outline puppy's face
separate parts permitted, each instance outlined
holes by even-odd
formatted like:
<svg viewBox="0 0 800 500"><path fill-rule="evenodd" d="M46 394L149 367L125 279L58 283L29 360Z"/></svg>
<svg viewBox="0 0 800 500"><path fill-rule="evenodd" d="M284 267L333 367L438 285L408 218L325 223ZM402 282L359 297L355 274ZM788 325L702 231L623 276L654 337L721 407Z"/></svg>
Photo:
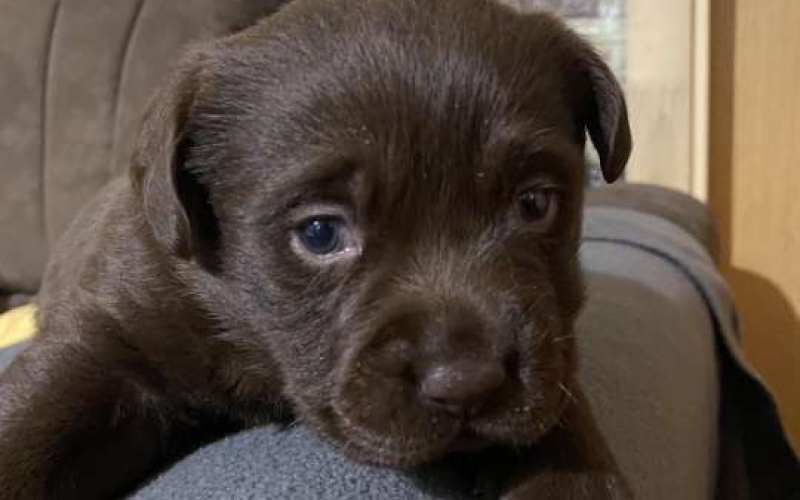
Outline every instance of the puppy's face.
<svg viewBox="0 0 800 500"><path fill-rule="evenodd" d="M454 450L494 443L522 445L534 442L554 424L568 398L573 363L572 325L583 298L577 257L584 170L584 139L587 127L597 145L607 178L616 177L627 158L630 142L622 97L607 69L580 40L553 19L540 15L522 16L493 3L480 1L370 0L365 2L298 0L259 25L194 54L152 114L139 159L144 206L158 240L215 285L197 291L210 315L225 325L225 338L250 355L263 353L264 370L275 370L300 418L364 461L397 466L415 465ZM234 319L220 294L239 305Z"/></svg>

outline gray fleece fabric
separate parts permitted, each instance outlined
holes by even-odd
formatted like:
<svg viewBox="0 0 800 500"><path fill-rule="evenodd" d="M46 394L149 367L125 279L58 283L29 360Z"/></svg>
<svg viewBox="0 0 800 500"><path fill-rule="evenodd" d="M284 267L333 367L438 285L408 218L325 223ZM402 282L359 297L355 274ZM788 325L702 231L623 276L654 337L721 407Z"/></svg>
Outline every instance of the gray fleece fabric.
<svg viewBox="0 0 800 500"><path fill-rule="evenodd" d="M242 500L259 499L303 500L318 499L395 499L399 500L462 499L492 499L491 489L481 489L454 464L412 474L352 463L329 445L319 440L304 428L284 429L268 427L241 433L199 450L185 459L132 497L137 500L189 500L212 499Z"/></svg>

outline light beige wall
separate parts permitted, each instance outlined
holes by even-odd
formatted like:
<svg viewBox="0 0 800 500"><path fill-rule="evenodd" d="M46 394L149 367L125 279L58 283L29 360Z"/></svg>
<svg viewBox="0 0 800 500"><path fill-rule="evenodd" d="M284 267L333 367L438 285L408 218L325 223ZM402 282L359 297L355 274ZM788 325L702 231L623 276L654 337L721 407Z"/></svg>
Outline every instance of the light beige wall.
<svg viewBox="0 0 800 500"><path fill-rule="evenodd" d="M654 183L693 193L692 163L693 159L693 36L693 0L628 0L628 56L626 90L634 139L634 149L626 175L630 181Z"/></svg>

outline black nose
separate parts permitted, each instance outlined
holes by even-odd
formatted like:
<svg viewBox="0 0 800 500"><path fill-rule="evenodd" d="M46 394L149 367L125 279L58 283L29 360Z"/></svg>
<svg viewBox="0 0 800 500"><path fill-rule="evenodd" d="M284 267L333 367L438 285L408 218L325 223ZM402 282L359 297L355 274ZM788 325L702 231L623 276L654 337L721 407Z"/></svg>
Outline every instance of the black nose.
<svg viewBox="0 0 800 500"><path fill-rule="evenodd" d="M423 403L431 408L455 414L462 414L476 411L505 383L506 375L504 367L500 362L463 360L433 365L421 377L420 394Z"/></svg>

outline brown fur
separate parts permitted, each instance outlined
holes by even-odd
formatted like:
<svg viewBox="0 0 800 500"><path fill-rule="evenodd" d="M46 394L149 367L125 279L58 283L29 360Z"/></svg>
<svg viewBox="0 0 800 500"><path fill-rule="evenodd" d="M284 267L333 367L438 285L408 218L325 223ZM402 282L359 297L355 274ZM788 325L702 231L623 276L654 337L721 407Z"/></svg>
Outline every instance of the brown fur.
<svg viewBox="0 0 800 500"><path fill-rule="evenodd" d="M584 42L549 15L522 15L485 0L296 0L248 30L193 49L150 108L128 179L119 179L85 210L62 241L48 269L40 306L40 334L0 380L0 498L102 498L126 491L149 474L205 440L249 426L294 417L360 460L395 467L416 466L458 450L490 447L526 449L532 460L524 470L507 477L508 498L624 498L625 488L574 383L573 325L583 294L577 258L584 177L584 136L589 130L608 181L619 176L631 147L623 96L609 70ZM362 252L355 258L323 266L310 264L291 249L291 234L302 212L321 203L340 208L359 236ZM471 411L452 411L420 398L419 387L436 370L452 394L470 390L484 367L504 375ZM518 215L519 190L544 181L558 192L556 218L547 226L528 223Z"/></svg>

